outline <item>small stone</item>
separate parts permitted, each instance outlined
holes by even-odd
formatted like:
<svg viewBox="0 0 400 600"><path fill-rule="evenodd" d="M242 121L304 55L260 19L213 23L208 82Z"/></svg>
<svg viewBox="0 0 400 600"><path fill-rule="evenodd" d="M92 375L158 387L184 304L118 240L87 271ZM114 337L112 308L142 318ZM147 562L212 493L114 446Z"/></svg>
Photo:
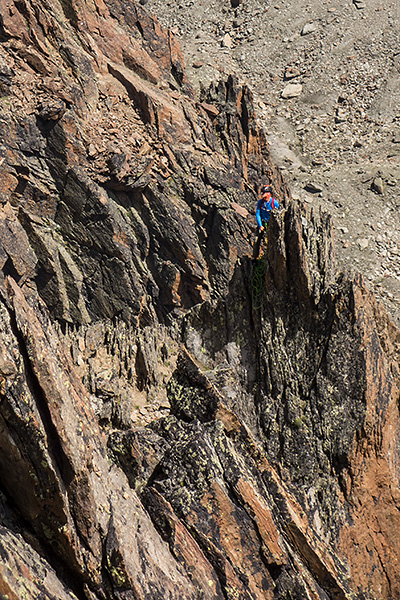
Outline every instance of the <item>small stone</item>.
<svg viewBox="0 0 400 600"><path fill-rule="evenodd" d="M304 188L305 190L311 193L318 193L322 191L323 190L322 186L316 183L310 182L304 186Z"/></svg>
<svg viewBox="0 0 400 600"><path fill-rule="evenodd" d="M291 66L287 66L285 70L284 77L287 80L292 79L301 75L300 70L295 67Z"/></svg>
<svg viewBox="0 0 400 600"><path fill-rule="evenodd" d="M369 244L369 240L366 238L361 238L357 240L358 245L361 251L365 250L368 246Z"/></svg>
<svg viewBox="0 0 400 600"><path fill-rule="evenodd" d="M363 9L367 6L366 5L364 1L365 0L353 0L353 4L355 5L357 9Z"/></svg>
<svg viewBox="0 0 400 600"><path fill-rule="evenodd" d="M384 187L382 178L380 177L375 177L373 181L371 187L372 190L381 195L383 195L384 191Z"/></svg>
<svg viewBox="0 0 400 600"><path fill-rule="evenodd" d="M231 37L229 33L226 33L221 42L222 47L230 49L233 47L233 42Z"/></svg>
<svg viewBox="0 0 400 600"><path fill-rule="evenodd" d="M94 144L90 143L88 149L88 155L91 157L93 157L97 154L97 150Z"/></svg>
<svg viewBox="0 0 400 600"><path fill-rule="evenodd" d="M197 69L201 68L204 64L202 61L197 61L195 62L194 62L192 66Z"/></svg>
<svg viewBox="0 0 400 600"><path fill-rule="evenodd" d="M338 108L336 112L335 121L337 123L341 123L347 121L348 115L346 110L342 108Z"/></svg>
<svg viewBox="0 0 400 600"><path fill-rule="evenodd" d="M293 84L288 84L283 90L281 94L282 99L287 99L297 97L301 95L303 88L302 84L298 84L292 83Z"/></svg>
<svg viewBox="0 0 400 600"><path fill-rule="evenodd" d="M317 24L315 23L307 23L303 28L301 32L301 35L304 36L315 32L318 28Z"/></svg>

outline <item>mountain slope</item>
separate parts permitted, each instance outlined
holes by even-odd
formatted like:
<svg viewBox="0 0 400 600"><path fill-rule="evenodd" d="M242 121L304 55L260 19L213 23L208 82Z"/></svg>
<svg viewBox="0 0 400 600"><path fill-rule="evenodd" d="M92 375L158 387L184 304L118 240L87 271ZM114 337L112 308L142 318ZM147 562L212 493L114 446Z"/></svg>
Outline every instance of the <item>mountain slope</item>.
<svg viewBox="0 0 400 600"><path fill-rule="evenodd" d="M178 44L139 5L120 2L40 2L0 0L1 80L0 334L2 339L0 359L0 594L9 598L176 599L392 598L398 596L399 460L399 332L359 278L353 281L336 273L330 217L314 214L291 200L287 186L271 160L264 133L258 125L250 91L233 77L213 84L200 100L188 82ZM271 219L264 258L253 265L254 218L252 214L259 183L272 182L284 209Z"/></svg>
<svg viewBox="0 0 400 600"><path fill-rule="evenodd" d="M265 130L274 162L281 168L294 196L316 208L321 207L332 215L335 229L337 259L342 270L363 273L369 286L384 303L392 318L398 325L400 290L398 195L399 179L399 62L398 58L400 9L399 3L383 3L378 0L365 2L334 0L325 3L317 0L268 3L264 0L228 1L203 0L195 5L189 0L180 0L177 11L175 1L146 0L146 8L175 32L180 43L191 80L198 89L222 72L235 73L250 85L256 100L258 117Z"/></svg>

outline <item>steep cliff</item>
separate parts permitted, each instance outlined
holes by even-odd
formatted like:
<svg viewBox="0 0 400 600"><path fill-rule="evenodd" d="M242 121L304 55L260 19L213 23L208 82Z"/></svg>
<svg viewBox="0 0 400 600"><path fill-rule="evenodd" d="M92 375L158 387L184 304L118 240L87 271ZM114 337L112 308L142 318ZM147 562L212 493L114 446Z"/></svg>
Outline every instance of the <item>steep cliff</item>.
<svg viewBox="0 0 400 600"><path fill-rule="evenodd" d="M187 78L177 42L136 4L122 2L0 0L0 273L0 549L0 594L12 600L25 598L134 599L391 599L400 595L399 388L399 333L361 280L350 281L336 272L330 219L291 202L288 188L272 163L263 131L258 127L250 90L232 77L216 83L198 99ZM272 182L284 209L271 219L264 257L255 263L251 260L254 231L252 212L259 183Z"/></svg>

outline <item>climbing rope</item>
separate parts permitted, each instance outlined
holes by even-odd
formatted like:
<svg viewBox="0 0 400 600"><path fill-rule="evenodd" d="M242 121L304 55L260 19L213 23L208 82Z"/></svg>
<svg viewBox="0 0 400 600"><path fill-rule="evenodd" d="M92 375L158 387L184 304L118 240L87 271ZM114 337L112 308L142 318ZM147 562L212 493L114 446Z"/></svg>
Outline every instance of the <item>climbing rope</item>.
<svg viewBox="0 0 400 600"><path fill-rule="evenodd" d="M265 279L267 262L266 257L265 251L257 260L253 261L251 277L251 281L252 301L253 309L258 310L263 306L266 290L266 286Z"/></svg>

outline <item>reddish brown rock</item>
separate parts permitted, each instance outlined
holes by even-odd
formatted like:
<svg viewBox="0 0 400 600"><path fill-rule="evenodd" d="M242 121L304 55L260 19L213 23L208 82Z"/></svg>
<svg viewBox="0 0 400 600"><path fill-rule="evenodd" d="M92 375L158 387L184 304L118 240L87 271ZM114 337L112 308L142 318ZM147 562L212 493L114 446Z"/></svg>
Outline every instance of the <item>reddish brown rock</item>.
<svg viewBox="0 0 400 600"><path fill-rule="evenodd" d="M206 599L220 598L222 594L221 586L218 578L212 566L205 556L198 544L181 521L175 514L171 506L155 489L150 487L145 489L143 497L146 507L150 514L154 523L164 539L168 541L171 551L178 561L184 565L196 587L203 592Z"/></svg>
<svg viewBox="0 0 400 600"><path fill-rule="evenodd" d="M21 535L17 535L3 526L0 531L0 546L2 558L0 566L0 593L2 597L11 600L18 600L23 597L38 598L46 589L46 594L64 600L76 600L77 596L71 591L67 590L58 577L56 572L29 544L25 542Z"/></svg>
<svg viewBox="0 0 400 600"><path fill-rule="evenodd" d="M0 26L2 69L0 123L0 280L0 498L1 544L0 593L11 598L51 596L92 600L182 598L186 599L312 599L393 598L399 594L399 458L398 454L399 334L360 280L350 281L335 272L330 217L316 216L293 202L281 175L271 162L265 136L258 124L250 90L232 77L216 83L197 100L187 79L177 41L138 5L117 0L50 2L0 0ZM259 184L272 182L284 209L271 218L255 303L257 265L251 265L254 207Z"/></svg>
<svg viewBox="0 0 400 600"><path fill-rule="evenodd" d="M2 429L0 439L3 457L0 479L5 489L25 518L34 524L35 531L44 545L50 547L60 561L66 561L70 570L94 591L105 586L104 567L111 579L115 590L132 589L141 598L157 589L160 594L171 586L171 592L195 598L190 584L178 570L166 546L155 532L134 491L130 489L124 475L108 465L105 448L105 437L99 428L90 407L88 396L62 347L58 345L57 338L49 321L39 311L41 303L35 305L36 313L13 280L8 279L8 288L14 312L13 319L25 346L21 349L31 362L36 391L37 407L18 363L13 369L11 359L3 373ZM15 437L11 439L7 431L10 426L14 427ZM10 402L19 386L23 393ZM136 531L134 544L130 531ZM10 353L15 349L9 343ZM147 566L143 570L142 559ZM10 400L4 400L5 393Z"/></svg>
<svg viewBox="0 0 400 600"><path fill-rule="evenodd" d="M361 280L354 290L355 312L360 329L360 346L365 362L366 388L365 392L366 412L362 433L355 438L346 479L345 498L350 503L353 523L344 527L340 537L341 551L347 555L354 566L352 574L358 589L367 590L372 595L384 597L395 597L399 594L400 582L396 565L400 559L399 549L397 541L400 530L400 521L398 517L400 497L398 492L400 474L397 454L399 446L399 409L398 402L400 381L398 372L399 356L399 335Z"/></svg>

